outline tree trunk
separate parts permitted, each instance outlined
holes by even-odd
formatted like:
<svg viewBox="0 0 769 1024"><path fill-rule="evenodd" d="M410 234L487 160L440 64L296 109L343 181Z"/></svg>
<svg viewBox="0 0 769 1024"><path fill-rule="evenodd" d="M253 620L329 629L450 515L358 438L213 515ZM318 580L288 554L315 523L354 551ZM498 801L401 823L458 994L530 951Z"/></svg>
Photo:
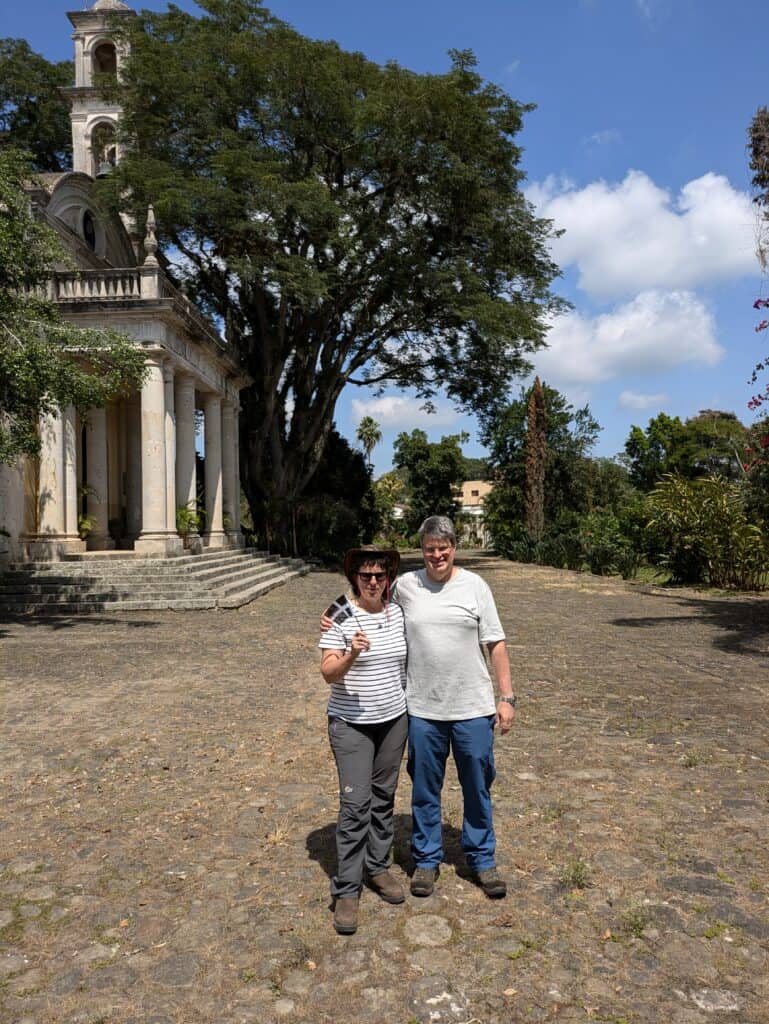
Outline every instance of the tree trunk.
<svg viewBox="0 0 769 1024"><path fill-rule="evenodd" d="M544 392L538 376L530 393L527 411L527 427L525 447L525 523L527 532L532 541L540 542L544 531L544 497L546 450L546 414Z"/></svg>

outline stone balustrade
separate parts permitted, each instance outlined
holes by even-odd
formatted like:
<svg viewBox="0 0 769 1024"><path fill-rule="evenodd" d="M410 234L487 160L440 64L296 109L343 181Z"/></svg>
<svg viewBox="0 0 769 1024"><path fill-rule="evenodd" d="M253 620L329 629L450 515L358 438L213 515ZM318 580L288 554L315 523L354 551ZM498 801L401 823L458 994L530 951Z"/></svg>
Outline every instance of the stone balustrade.
<svg viewBox="0 0 769 1024"><path fill-rule="evenodd" d="M160 267L146 264L135 268L68 271L57 271L49 283L47 296L50 300L64 304L136 301L155 302L162 299L172 301L176 312L182 317L194 335L206 341L219 351L226 351L225 343L194 305L166 276Z"/></svg>
<svg viewBox="0 0 769 1024"><path fill-rule="evenodd" d="M142 291L142 275L138 269L124 269L85 271L58 271L51 282L51 298L55 301L63 302L92 301L109 301L144 298Z"/></svg>

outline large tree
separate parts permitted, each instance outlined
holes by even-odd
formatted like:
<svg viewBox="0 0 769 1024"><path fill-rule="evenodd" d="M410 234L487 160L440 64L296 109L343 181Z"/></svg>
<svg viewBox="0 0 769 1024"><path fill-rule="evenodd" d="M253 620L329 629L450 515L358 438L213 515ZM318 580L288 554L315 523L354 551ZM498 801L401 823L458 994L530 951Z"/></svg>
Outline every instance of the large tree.
<svg viewBox="0 0 769 1024"><path fill-rule="evenodd" d="M591 507L590 471L588 457L601 428L587 405L576 410L560 392L543 382L541 386L544 424L544 523L552 523L564 509L583 513ZM489 461L495 490L486 498L487 517L494 516L502 523L524 524L526 511L526 475L527 443L532 388L522 389L518 398L509 403L500 413L483 417L482 441L489 450Z"/></svg>
<svg viewBox="0 0 769 1024"><path fill-rule="evenodd" d="M443 515L455 519L461 508L456 492L464 480L464 459L460 445L469 438L466 434L445 436L437 443L429 442L425 431L415 429L409 434L402 432L396 438L393 461L396 468L405 470L408 476L408 505L405 515L407 529L412 533L416 532L424 519L431 515Z"/></svg>
<svg viewBox="0 0 769 1024"><path fill-rule="evenodd" d="M188 293L226 326L226 337L255 383L242 393L242 482L257 524L277 516L304 492L318 465L339 394L347 384L412 386L425 399L443 390L462 408L486 407L500 398L544 339L546 316L562 305L549 291L557 269L548 255L549 222L537 219L521 191L520 150L515 141L527 108L476 74L472 54L454 51L447 73L419 75L392 62L381 66L332 42L310 41L274 17L256 0L202 0L203 16L197 18L174 7L164 14L143 13L124 28L130 49L117 95L125 110L121 128L128 152L108 186L116 202L129 193L137 216L154 202L168 258L174 258Z"/></svg>
<svg viewBox="0 0 769 1024"><path fill-rule="evenodd" d="M650 420L645 429L633 425L626 442L623 459L629 471L631 482L640 489L649 492L666 474L677 473L688 479L717 474L731 480L738 480L743 474L743 464L746 460L747 430L734 413L715 410L704 410L683 422L678 418L662 413Z"/></svg>
<svg viewBox="0 0 769 1024"><path fill-rule="evenodd" d="M537 376L528 398L525 449L525 518L528 535L534 541L540 541L544 528L545 481L547 452L547 419L544 390Z"/></svg>
<svg viewBox="0 0 769 1024"><path fill-rule="evenodd" d="M11 149L0 150L0 462L11 464L22 454L35 455L39 449L38 427L40 415L73 405L82 411L98 406L140 384L144 374L144 355L126 339L109 331L85 331L62 321L55 305L44 297L45 285L56 261L64 258L53 232L33 218L26 188L31 172L28 157Z"/></svg>
<svg viewBox="0 0 769 1024"><path fill-rule="evenodd" d="M367 464L370 472L372 467L372 460L371 455L374 448L382 439L382 433L378 423L370 416L364 416L359 423L356 433L356 438L361 444L365 452Z"/></svg>
<svg viewBox="0 0 769 1024"><path fill-rule="evenodd" d="M68 104L59 91L61 87L71 85L74 77L74 67L71 61L51 62L33 51L25 40L6 38L0 40L0 148L15 147L31 153L34 170L56 172L71 169L72 139Z"/></svg>
<svg viewBox="0 0 769 1024"><path fill-rule="evenodd" d="M761 107L757 111L750 125L748 150L750 158L750 167L753 173L752 183L755 190L754 201L757 206L757 255L762 270L766 272L769 262L769 108ZM761 379L761 390L754 394L749 403L749 408L756 410L769 401L769 384L765 380L766 371L769 370L769 357L756 362L751 378L751 383L756 385ZM759 332L765 332L769 327L769 317L764 311L769 310L769 299L765 295L754 300L754 308L762 312L762 317L755 329Z"/></svg>

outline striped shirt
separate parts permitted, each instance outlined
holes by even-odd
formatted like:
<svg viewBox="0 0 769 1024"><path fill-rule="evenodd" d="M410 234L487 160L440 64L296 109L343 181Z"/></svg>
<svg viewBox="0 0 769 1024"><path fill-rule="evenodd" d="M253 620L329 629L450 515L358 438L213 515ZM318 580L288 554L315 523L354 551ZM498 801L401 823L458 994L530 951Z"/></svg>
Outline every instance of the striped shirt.
<svg viewBox="0 0 769 1024"><path fill-rule="evenodd" d="M392 720L405 712L406 656L406 638L403 612L399 606L391 603L386 612L368 613L356 607L355 616L335 625L321 635L319 646L322 650L350 651L352 637L361 629L369 639L371 649L361 652L341 681L332 684L327 714L352 723L377 723Z"/></svg>

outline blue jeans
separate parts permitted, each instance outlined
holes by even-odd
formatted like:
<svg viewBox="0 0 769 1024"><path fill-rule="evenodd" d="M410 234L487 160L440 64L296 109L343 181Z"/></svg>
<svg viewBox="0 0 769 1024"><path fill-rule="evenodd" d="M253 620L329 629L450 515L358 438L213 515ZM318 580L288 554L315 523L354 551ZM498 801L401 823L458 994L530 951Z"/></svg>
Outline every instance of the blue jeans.
<svg viewBox="0 0 769 1024"><path fill-rule="evenodd" d="M449 748L453 755L463 793L464 809L461 843L468 866L475 872L495 867L495 836L493 827L490 788L496 775L493 754L493 735L495 715L458 721L438 721L409 716L408 772L412 780L412 852L416 867L435 868L443 859L441 812L441 794Z"/></svg>

